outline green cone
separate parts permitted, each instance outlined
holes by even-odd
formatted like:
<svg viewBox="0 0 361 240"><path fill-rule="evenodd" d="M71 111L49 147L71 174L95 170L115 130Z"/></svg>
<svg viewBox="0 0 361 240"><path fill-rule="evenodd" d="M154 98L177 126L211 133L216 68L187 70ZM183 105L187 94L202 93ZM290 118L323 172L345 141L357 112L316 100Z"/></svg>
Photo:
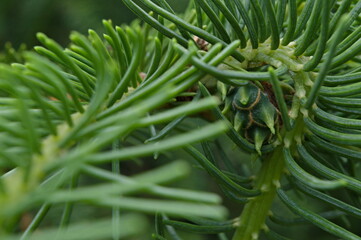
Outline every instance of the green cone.
<svg viewBox="0 0 361 240"><path fill-rule="evenodd" d="M230 88L224 101L225 105L223 112L233 123L234 128L238 132L251 143L254 143L256 151L261 154L262 145L270 142L279 127L280 122L279 119L279 112L275 106L274 106L266 93L262 92L261 88L252 83L248 83L247 85L236 88Z"/></svg>

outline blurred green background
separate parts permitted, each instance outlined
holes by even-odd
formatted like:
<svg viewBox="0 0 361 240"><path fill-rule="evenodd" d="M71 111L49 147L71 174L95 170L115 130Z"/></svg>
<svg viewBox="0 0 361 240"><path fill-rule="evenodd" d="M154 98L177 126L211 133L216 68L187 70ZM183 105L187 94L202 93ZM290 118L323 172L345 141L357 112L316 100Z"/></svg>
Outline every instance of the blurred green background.
<svg viewBox="0 0 361 240"><path fill-rule="evenodd" d="M25 43L30 48L38 43L35 36L36 32L43 32L63 45L67 45L69 33L74 30L84 33L90 28L102 32L102 19L111 19L115 25L120 25L124 23L128 23L135 18L134 14L128 10L121 0L0 0L0 48L3 49L6 42L11 42L16 49L21 43ZM167 0L176 11L181 11L186 7L188 0Z"/></svg>

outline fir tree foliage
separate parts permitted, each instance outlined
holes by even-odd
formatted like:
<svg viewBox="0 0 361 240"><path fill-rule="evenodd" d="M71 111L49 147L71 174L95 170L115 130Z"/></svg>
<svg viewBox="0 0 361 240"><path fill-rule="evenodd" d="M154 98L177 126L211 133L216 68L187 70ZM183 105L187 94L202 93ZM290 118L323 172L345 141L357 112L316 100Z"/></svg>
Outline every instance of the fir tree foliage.
<svg viewBox="0 0 361 240"><path fill-rule="evenodd" d="M113 27L111 21L104 21L105 34L101 36L91 30L87 36L75 32L70 35L71 43L66 50L43 34L36 35L43 45L23 54L24 62L0 65L0 163L2 176L0 180L0 207L0 233L5 239L47 239L56 233L63 239L129 239L147 229L147 220L142 213L155 215L153 239L181 239L182 232L191 232L209 239L255 240L260 239L306 239L307 235L293 236L290 226L304 224L322 231L325 238L360 239L361 193L360 165L361 155L361 41L361 0L192 0L184 14L178 15L165 0L122 0L140 19L125 27ZM175 149L184 149L186 158L202 169L218 184L222 196L203 191L160 186L186 176L191 170L189 161L172 159L163 165L132 176L121 174L124 161L138 161L141 157L158 155ZM78 204L112 209L111 218L87 222L71 222L71 214ZM260 163L260 167L254 175L249 169L232 160L230 151L217 141L213 143L207 140L223 133L234 147L247 154L249 161ZM58 225L51 229L36 231L53 206L63 206L63 213ZM22 233L19 229L19 219L25 212L38 208L38 213ZM221 204L221 197L243 206L237 217L229 220L227 212L235 213ZM202 126L187 125L186 120L195 114L209 122ZM87 186L77 185L81 176L98 179L97 184Z"/></svg>

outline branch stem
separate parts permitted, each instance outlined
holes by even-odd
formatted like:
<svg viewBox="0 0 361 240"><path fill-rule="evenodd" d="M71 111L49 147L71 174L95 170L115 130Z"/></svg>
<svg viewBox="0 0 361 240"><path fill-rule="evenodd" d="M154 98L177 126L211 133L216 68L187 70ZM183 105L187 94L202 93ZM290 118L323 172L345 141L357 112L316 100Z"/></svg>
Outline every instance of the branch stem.
<svg viewBox="0 0 361 240"><path fill-rule="evenodd" d="M268 159L266 157L263 163L255 183L256 185L256 189L260 189L262 192L262 194L252 199L246 204L244 209L240 217L240 224L235 233L232 240L254 240L258 239L259 232L266 227L265 225L265 221L270 212L270 209L275 196L276 196L276 188L280 185L279 181L282 175L284 168L284 160L282 152L283 145L279 145L270 155Z"/></svg>
<svg viewBox="0 0 361 240"><path fill-rule="evenodd" d="M304 127L303 114L298 113L292 130L288 131L284 131L280 134L282 135L283 143L276 147L274 151L263 157L263 163L255 181L255 189L261 190L262 194L251 199L245 206L240 217L239 225L232 239L233 240L257 240L259 236L260 231L263 230L267 231L267 227L265 223L266 219L271 213L272 204L276 195L277 188L280 187L280 181L285 169L285 164L283 152L285 145L293 149L300 140L303 135ZM308 75L296 74L300 79L303 83ZM302 109L297 108L297 112L302 111Z"/></svg>

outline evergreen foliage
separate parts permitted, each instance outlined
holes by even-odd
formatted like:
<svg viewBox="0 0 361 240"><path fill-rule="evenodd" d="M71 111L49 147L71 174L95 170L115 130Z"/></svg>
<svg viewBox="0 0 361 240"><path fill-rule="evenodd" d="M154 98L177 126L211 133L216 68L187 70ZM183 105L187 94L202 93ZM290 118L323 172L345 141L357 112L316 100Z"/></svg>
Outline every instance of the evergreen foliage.
<svg viewBox="0 0 361 240"><path fill-rule="evenodd" d="M36 35L42 45L29 52L9 50L4 55L0 69L0 231L1 239L87 239L192 239L248 240L265 239L310 239L306 232L296 230L298 226L306 224L309 229L320 229L320 239L360 239L361 195L361 107L361 0L192 0L184 14L178 16L165 0L122 0L140 18L128 26L114 27L111 21L103 21L105 32L103 36L90 29L87 36L74 32L70 36L71 44L65 49L44 34ZM196 167L204 170L219 186L220 192L216 194L205 188L203 190L164 185L187 177ZM106 218L74 221L76 208L83 205L92 208L111 209ZM49 212L60 205L63 211L59 220L49 228L41 226ZM125 174L125 169L131 161L142 165L149 161L157 162L139 173ZM37 214L24 229L20 223L26 214L37 209ZM147 230L150 226L146 214L156 217L151 236ZM81 178L88 178L88 184L82 184ZM222 199L234 204L222 204ZM196 235L182 235L185 231Z"/></svg>

